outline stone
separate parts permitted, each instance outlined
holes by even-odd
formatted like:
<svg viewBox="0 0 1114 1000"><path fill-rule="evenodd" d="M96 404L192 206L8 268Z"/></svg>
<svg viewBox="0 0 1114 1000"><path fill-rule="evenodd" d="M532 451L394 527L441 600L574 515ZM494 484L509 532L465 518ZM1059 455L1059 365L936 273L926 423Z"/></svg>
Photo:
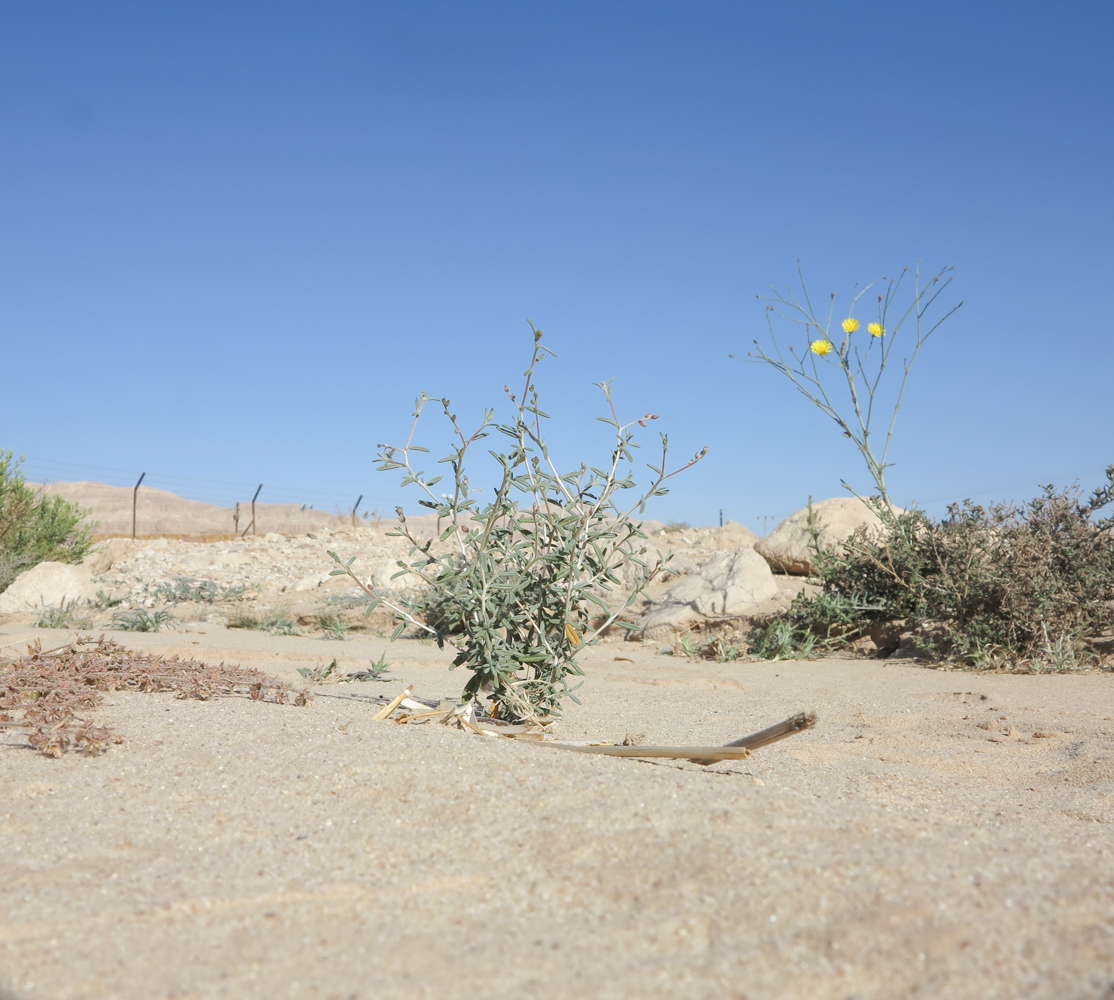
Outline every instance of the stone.
<svg viewBox="0 0 1114 1000"><path fill-rule="evenodd" d="M19 575L0 596L0 614L9 614L34 612L44 607L60 607L64 605L81 605L93 603L96 599L96 587L93 576L88 567L57 562L42 562Z"/></svg>
<svg viewBox="0 0 1114 1000"><path fill-rule="evenodd" d="M809 528L809 509L806 507L789 516L767 537L757 541L753 548L776 570L793 575L809 575L814 571L815 547ZM861 527L879 536L885 531L879 516L856 497L838 497L812 504L812 513L819 532L817 542L823 551L837 551L842 543Z"/></svg>
<svg viewBox="0 0 1114 1000"><path fill-rule="evenodd" d="M401 593L414 590L421 586L421 579L414 574L408 572L395 579L391 578L401 570L396 561L383 563L372 571L368 581L373 588L381 594Z"/></svg>
<svg viewBox="0 0 1114 1000"><path fill-rule="evenodd" d="M88 568L92 576L99 576L109 571L116 562L126 558L137 547L137 543L129 538L112 537L103 541L83 559L81 566Z"/></svg>
<svg viewBox="0 0 1114 1000"><path fill-rule="evenodd" d="M757 542L758 538L754 532L735 521L729 520L723 526L707 529L708 541L719 549L733 549L748 546L752 546Z"/></svg>
<svg viewBox="0 0 1114 1000"><path fill-rule="evenodd" d="M676 633L685 631L697 624L717 622L774 611L782 588L765 561L749 544L719 553L701 564L672 588L653 601L637 624L636 635L650 641L668 640Z"/></svg>

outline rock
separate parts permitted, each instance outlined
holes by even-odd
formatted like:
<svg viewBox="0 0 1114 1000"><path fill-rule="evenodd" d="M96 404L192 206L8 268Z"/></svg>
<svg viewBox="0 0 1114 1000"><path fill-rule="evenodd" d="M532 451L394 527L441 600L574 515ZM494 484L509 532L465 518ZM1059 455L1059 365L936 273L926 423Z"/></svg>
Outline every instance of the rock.
<svg viewBox="0 0 1114 1000"><path fill-rule="evenodd" d="M126 558L130 553L137 543L128 538L115 537L107 539L101 543L83 559L81 566L88 568L93 576L101 575L109 571L116 562Z"/></svg>
<svg viewBox="0 0 1114 1000"><path fill-rule="evenodd" d="M342 578L331 577L328 572L312 574L304 577L294 584L291 590L300 592L317 589L333 580ZM350 586L351 584L350 579L344 577Z"/></svg>
<svg viewBox="0 0 1114 1000"><path fill-rule="evenodd" d="M387 562L375 568L370 575L369 584L381 594L398 593L409 591L416 589L421 585L421 580L415 575L408 572L395 579L391 578L402 569L395 562Z"/></svg>
<svg viewBox="0 0 1114 1000"><path fill-rule="evenodd" d="M96 600L96 589L89 567L56 562L42 562L18 576L0 597L0 614L35 612L43 607L59 607L65 604L89 604Z"/></svg>
<svg viewBox="0 0 1114 1000"><path fill-rule="evenodd" d="M759 538L754 532L735 521L729 520L724 525L707 530L709 540L716 548L727 549L734 549L746 546L753 546Z"/></svg>
<svg viewBox="0 0 1114 1000"><path fill-rule="evenodd" d="M809 508L804 508L791 515L778 525L771 535L756 542L753 547L773 568L789 574L808 575L812 573L815 550L813 539L809 531ZM828 551L838 550L839 546L861 526L880 535L884 529L876 513L855 497L838 497L812 504L812 511L819 533L817 541L821 549Z"/></svg>
<svg viewBox="0 0 1114 1000"><path fill-rule="evenodd" d="M703 562L690 574L654 601L637 624L637 634L650 641L668 640L674 633L683 631L699 623L722 621L772 610L781 588L766 562L748 544L733 550L722 552Z"/></svg>

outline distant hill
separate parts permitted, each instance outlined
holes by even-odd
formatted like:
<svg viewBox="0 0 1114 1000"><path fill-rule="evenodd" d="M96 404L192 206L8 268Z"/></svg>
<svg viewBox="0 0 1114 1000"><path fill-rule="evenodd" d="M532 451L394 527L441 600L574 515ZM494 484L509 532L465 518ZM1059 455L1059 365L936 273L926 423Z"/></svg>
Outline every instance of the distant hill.
<svg viewBox="0 0 1114 1000"><path fill-rule="evenodd" d="M234 517L235 509L184 498L171 492L140 485L136 505L136 534L141 535L203 535L243 533L251 524L251 504L240 504L238 528ZM133 488L81 481L49 483L44 488L47 494L60 496L92 511L90 520L98 522L95 532L100 535L131 536ZM302 533L351 523L348 516L305 508L297 504L270 504L259 502L256 506L256 532Z"/></svg>
<svg viewBox="0 0 1114 1000"><path fill-rule="evenodd" d="M235 509L184 498L165 490L140 485L136 506L136 532L137 536L170 535L193 536L242 534L251 524L251 504L240 504L238 527L235 518ZM95 534L105 536L131 536L133 489L96 482L51 482L43 487L47 494L61 496L91 511L90 520L96 522ZM272 504L257 502L255 534L270 532L293 534L343 527L351 524L350 515L312 509L296 504ZM414 531L423 534L435 531L437 517L426 514L407 517ZM652 534L665 526L660 521L648 520L644 522L645 531ZM391 515L380 523L390 527L396 521ZM373 523L357 517L357 524Z"/></svg>

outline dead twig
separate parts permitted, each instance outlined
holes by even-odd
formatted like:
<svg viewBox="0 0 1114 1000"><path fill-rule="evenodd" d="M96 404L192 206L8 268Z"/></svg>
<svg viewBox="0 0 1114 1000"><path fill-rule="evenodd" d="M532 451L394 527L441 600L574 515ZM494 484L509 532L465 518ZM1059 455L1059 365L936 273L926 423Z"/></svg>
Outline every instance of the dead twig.
<svg viewBox="0 0 1114 1000"><path fill-rule="evenodd" d="M706 766L725 760L745 759L755 750L814 727L818 719L814 712L798 714L764 730L751 734L724 746L710 747L623 746L599 744L580 744L560 742L545 742L540 745L573 752L599 754L620 757L686 759L694 763Z"/></svg>

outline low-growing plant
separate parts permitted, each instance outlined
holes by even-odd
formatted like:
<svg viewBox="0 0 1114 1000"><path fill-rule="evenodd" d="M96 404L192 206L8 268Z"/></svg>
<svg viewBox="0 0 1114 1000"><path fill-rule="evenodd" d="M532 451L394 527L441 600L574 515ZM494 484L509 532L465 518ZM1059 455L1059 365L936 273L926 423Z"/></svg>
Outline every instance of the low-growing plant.
<svg viewBox="0 0 1114 1000"><path fill-rule="evenodd" d="M266 631L276 635L300 635L301 631L296 622L291 619L284 613L277 612L264 615L259 615L248 613L240 613L230 616L226 623L228 628L244 629Z"/></svg>
<svg viewBox="0 0 1114 1000"><path fill-rule="evenodd" d="M695 657L701 655L705 648L703 643L696 639L686 635L681 635L677 641L683 655L689 657Z"/></svg>
<svg viewBox="0 0 1114 1000"><path fill-rule="evenodd" d="M730 635L712 634L705 640L688 635L681 635L678 639L677 644L681 655L691 658L697 658L722 662L735 662L743 655L744 649L735 639L735 634L729 630ZM672 647L666 647L658 651L660 655L676 655L676 650Z"/></svg>
<svg viewBox="0 0 1114 1000"><path fill-rule="evenodd" d="M174 692L178 697L203 699L244 695L255 701L307 705L312 697L306 691L294 696L287 686L254 669L225 665L214 666L196 661L132 651L102 636L99 640L85 639L44 652L37 641L22 657L0 659L0 725L29 730L28 744L47 756L58 757L69 751L94 756L123 741L118 731L94 724L88 716L103 703L103 692L121 690L141 692Z"/></svg>
<svg viewBox="0 0 1114 1000"><path fill-rule="evenodd" d="M312 668L298 668L298 672L301 676L314 683L325 683L331 678L338 668L338 661L335 657L327 666L323 666L319 665Z"/></svg>
<svg viewBox="0 0 1114 1000"><path fill-rule="evenodd" d="M153 612L141 608L130 611L117 612L112 618L109 627L114 630L121 631L144 632L159 632L162 626L173 624L176 620L175 616L167 609L160 610Z"/></svg>
<svg viewBox="0 0 1114 1000"><path fill-rule="evenodd" d="M80 612L78 601L69 601L57 606L44 606L38 612L34 625L40 628L49 628L64 629L79 628L86 629L90 627L90 620Z"/></svg>
<svg viewBox="0 0 1114 1000"><path fill-rule="evenodd" d="M114 595L102 589L98 589L96 593L95 607L102 610L107 610L120 605L125 601L126 597L122 595Z"/></svg>
<svg viewBox="0 0 1114 1000"><path fill-rule="evenodd" d="M386 660L385 651L376 661L369 660L369 667L362 671L353 672L348 674L348 679L361 682L372 681L386 682L392 679L389 675L391 664Z"/></svg>
<svg viewBox="0 0 1114 1000"><path fill-rule="evenodd" d="M324 603L338 610L349 610L357 608L366 608L368 603L368 598L362 594L342 594L340 595L330 595L324 599Z"/></svg>
<svg viewBox="0 0 1114 1000"><path fill-rule="evenodd" d="M242 596L247 590L247 585L225 586L208 579L194 580L184 576L176 576L172 582L164 582L154 588L153 595L162 600L173 603L210 603Z"/></svg>
<svg viewBox="0 0 1114 1000"><path fill-rule="evenodd" d="M348 633L352 627L342 616L332 613L325 613L318 616L319 625L323 633L322 638L326 640L345 641Z"/></svg>
<svg viewBox="0 0 1114 1000"><path fill-rule="evenodd" d="M434 490L442 478L414 465L427 450L413 441L424 410L433 400L424 394L417 400L410 438L404 447L381 446L380 471L401 470L403 486L415 486L426 494L420 503L448 525L437 540L416 538L399 507L399 534L411 542L411 564L401 563L399 573L412 572L428 585L424 594L411 602L388 603L333 552L337 575L350 575L370 596L369 613L381 601L401 619L393 637L414 626L458 650L452 666L465 666L472 674L462 693L467 702L488 697L491 712L506 718L530 718L558 714L563 697L576 697L568 679L583 674L576 655L598 642L607 629L624 626L619 617L660 572L668 557L649 553L635 512L642 513L649 499L666 494L666 480L701 460L707 449L676 470L667 471L668 439L662 434L660 465L651 464L651 486L639 493L633 478L634 429L658 418L652 413L625 424L617 417L609 382L600 383L609 412L598 419L610 426L614 441L607 461L560 472L544 440L542 410L534 380L537 366L550 351L542 345L542 332L533 328L533 353L519 392L504 388L512 409L510 419L500 424L491 409L473 434L463 432L448 399L439 400L454 437L454 446L441 461L452 475L448 494ZM469 449L492 434L500 435L507 449L489 451L498 468L496 484L483 501L469 474ZM637 498L625 505L620 498L629 490Z"/></svg>
<svg viewBox="0 0 1114 1000"><path fill-rule="evenodd" d="M733 662L738 661L744 650L739 644L730 641L721 636L716 636L705 646L705 656L718 662Z"/></svg>
<svg viewBox="0 0 1114 1000"><path fill-rule="evenodd" d="M771 660L808 659L815 655L819 639L815 634L786 617L777 617L753 630L748 638L747 651L749 655Z"/></svg>

